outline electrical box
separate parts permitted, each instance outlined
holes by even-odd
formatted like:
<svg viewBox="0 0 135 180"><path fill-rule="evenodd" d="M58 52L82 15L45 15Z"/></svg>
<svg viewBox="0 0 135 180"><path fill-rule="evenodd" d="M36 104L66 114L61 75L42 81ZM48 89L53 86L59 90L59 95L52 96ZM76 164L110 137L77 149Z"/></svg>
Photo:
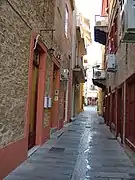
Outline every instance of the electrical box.
<svg viewBox="0 0 135 180"><path fill-rule="evenodd" d="M44 108L48 108L48 97L44 97Z"/></svg>
<svg viewBox="0 0 135 180"><path fill-rule="evenodd" d="M51 108L52 106L52 98L48 97L48 108Z"/></svg>
<svg viewBox="0 0 135 180"><path fill-rule="evenodd" d="M116 55L114 54L109 54L106 56L107 68L107 72L115 72L116 70Z"/></svg>

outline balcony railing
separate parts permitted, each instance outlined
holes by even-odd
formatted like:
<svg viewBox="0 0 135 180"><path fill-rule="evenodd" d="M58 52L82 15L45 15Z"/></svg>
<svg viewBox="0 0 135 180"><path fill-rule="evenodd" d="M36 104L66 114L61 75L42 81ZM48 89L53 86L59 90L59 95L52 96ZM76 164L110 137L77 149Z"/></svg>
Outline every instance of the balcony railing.
<svg viewBox="0 0 135 180"><path fill-rule="evenodd" d="M78 77L78 81L85 82L86 73L86 69L85 71L83 64L83 59L81 58L77 58L76 61L74 69L74 74L75 72L77 79Z"/></svg>
<svg viewBox="0 0 135 180"><path fill-rule="evenodd" d="M93 79L92 80L94 85L95 85L103 89L104 89L106 85L105 86L106 74L105 70L101 69L98 69L98 67L93 67Z"/></svg>
<svg viewBox="0 0 135 180"><path fill-rule="evenodd" d="M105 16L96 15L95 18L95 22L94 33L95 41L101 44L106 45L107 38L108 26L108 18L109 17Z"/></svg>

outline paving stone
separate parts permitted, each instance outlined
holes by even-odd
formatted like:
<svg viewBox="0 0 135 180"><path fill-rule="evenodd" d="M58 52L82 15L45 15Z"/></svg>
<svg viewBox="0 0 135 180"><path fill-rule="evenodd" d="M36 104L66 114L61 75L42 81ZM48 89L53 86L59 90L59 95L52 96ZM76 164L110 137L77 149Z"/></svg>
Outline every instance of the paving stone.
<svg viewBox="0 0 135 180"><path fill-rule="evenodd" d="M27 160L7 177L4 179L9 180L44 180L42 179L51 180L135 180L135 168L131 161L122 148L111 133L108 128L104 123L103 119L97 116L95 108L91 108L87 107L84 112L77 116L75 120L71 125L66 128L64 133L58 138L53 138L46 143L40 148Z"/></svg>

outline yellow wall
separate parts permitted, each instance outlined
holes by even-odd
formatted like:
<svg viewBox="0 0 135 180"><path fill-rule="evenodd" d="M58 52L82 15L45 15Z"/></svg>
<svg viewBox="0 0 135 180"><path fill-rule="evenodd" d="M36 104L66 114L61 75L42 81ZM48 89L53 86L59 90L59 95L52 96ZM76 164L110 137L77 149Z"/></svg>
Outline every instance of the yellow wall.
<svg viewBox="0 0 135 180"><path fill-rule="evenodd" d="M97 110L99 115L103 115L103 103L104 97L104 93L100 87L98 90L98 105ZM102 45L101 47L102 53L102 64L101 68L104 69L104 60L105 50L105 46Z"/></svg>
<svg viewBox="0 0 135 180"><path fill-rule="evenodd" d="M80 85L80 88L75 91L75 115L76 115L83 111L83 92L84 86L82 82Z"/></svg>
<svg viewBox="0 0 135 180"><path fill-rule="evenodd" d="M103 115L103 106L104 92L102 91L103 90L99 88L98 93L98 113L99 115Z"/></svg>
<svg viewBox="0 0 135 180"><path fill-rule="evenodd" d="M83 109L83 97L84 85L82 82L80 85L80 110L82 113Z"/></svg>

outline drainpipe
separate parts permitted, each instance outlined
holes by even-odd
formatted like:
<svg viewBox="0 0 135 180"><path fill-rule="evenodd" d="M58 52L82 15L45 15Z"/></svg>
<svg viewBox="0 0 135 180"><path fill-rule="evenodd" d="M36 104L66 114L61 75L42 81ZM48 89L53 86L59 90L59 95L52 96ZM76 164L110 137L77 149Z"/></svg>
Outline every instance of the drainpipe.
<svg viewBox="0 0 135 180"><path fill-rule="evenodd" d="M125 140L126 126L126 81L124 83L124 90L123 94L124 98L123 97L124 101L124 112L123 115L124 113L123 124L123 145L125 145ZM128 60L128 45L126 42L126 51L125 49L126 53L125 62L125 66L127 66ZM125 79L126 79L126 75L127 75L125 70Z"/></svg>
<svg viewBox="0 0 135 180"><path fill-rule="evenodd" d="M123 108L124 112L123 115L124 113L123 122L123 138L122 142L123 140L123 145L125 145L125 136L126 126L125 128L126 124L126 80L124 83L124 90L123 94L124 98L123 97L124 103L124 108L123 106L124 110Z"/></svg>

